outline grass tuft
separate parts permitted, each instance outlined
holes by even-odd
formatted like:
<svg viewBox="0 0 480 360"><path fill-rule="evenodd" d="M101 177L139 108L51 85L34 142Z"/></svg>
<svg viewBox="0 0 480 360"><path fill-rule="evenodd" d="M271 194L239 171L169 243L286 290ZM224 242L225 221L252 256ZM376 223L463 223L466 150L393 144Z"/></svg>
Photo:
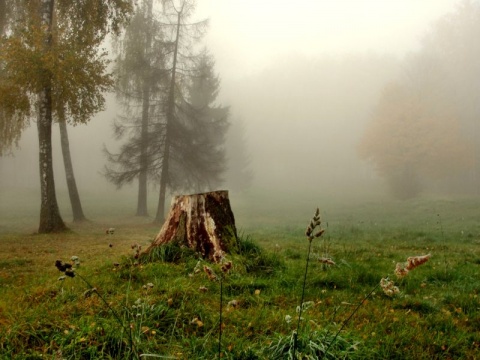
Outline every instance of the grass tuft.
<svg viewBox="0 0 480 360"><path fill-rule="evenodd" d="M281 336L277 339L273 339L270 345L264 349L263 353L265 357L272 360L297 359L313 360L316 359L335 359L352 358L358 348L359 342L353 339L346 337L338 336L326 329L300 334L295 338L294 334L287 336Z"/></svg>

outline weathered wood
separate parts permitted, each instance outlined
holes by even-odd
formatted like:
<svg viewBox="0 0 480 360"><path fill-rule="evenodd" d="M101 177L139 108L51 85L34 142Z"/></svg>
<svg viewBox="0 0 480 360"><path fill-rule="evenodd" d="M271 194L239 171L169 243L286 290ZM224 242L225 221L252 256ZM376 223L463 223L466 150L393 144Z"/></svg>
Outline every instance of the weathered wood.
<svg viewBox="0 0 480 360"><path fill-rule="evenodd" d="M181 246L185 246L197 252L205 259L218 263L226 253L230 253L238 251L238 241L233 212L232 212L228 195L228 191L217 191L188 195L180 195L172 199L170 211L160 231L151 245L143 252L147 254L156 247L172 242L178 242Z"/></svg>

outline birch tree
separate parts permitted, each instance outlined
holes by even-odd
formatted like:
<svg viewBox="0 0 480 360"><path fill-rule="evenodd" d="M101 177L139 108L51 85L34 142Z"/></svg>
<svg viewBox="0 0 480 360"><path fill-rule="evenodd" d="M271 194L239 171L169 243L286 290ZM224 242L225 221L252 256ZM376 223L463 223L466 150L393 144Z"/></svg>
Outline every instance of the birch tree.
<svg viewBox="0 0 480 360"><path fill-rule="evenodd" d="M86 220L81 202L80 197L75 178L72 160L71 157L70 147L68 135L67 124L65 120L59 122L60 137L61 143L62 155L63 159L67 186L72 210L73 220L75 222L80 222Z"/></svg>
<svg viewBox="0 0 480 360"><path fill-rule="evenodd" d="M66 227L60 214L56 197L53 171L51 134L54 117L60 121L66 120L73 123L86 123L92 115L104 107L103 93L112 87L112 80L107 71L108 62L106 51L101 49L102 42L108 33L118 31L133 9L130 0L87 0L80 2L73 2L65 0L39 0L26 2L10 0L6 2L16 8L10 14L0 46L0 152L8 151L18 140L23 130L28 126L31 119L36 116L39 145L39 157L41 201L39 233L45 233L63 231Z"/></svg>

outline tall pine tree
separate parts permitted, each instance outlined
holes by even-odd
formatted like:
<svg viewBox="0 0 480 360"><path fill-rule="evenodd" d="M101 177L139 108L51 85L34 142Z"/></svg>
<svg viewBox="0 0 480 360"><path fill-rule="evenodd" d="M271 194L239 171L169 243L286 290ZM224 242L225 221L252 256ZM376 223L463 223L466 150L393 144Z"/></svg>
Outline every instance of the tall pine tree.
<svg viewBox="0 0 480 360"><path fill-rule="evenodd" d="M226 169L226 160L225 141L228 128L229 108L217 105L216 101L220 87L220 80L214 72L214 60L204 52L199 57L185 90L186 96L177 106L177 120L176 125L181 135L173 139L172 144L174 151L172 155L171 190L187 190L200 192L213 190L223 183L223 175Z"/></svg>
<svg viewBox="0 0 480 360"><path fill-rule="evenodd" d="M157 108L163 104L167 71L165 69L165 52L169 50L169 46L163 40L164 36L160 22L154 14L153 0L147 0L139 4L135 14L126 30L124 37L117 41L118 54L115 67L116 81L116 93L117 99L123 107L124 114L118 117L114 125L115 134L117 139L128 138L117 154L105 150L109 164L104 168L107 179L119 187L138 179L137 216L147 216L147 185L153 153L157 150L152 147L151 129L155 121L154 117Z"/></svg>
<svg viewBox="0 0 480 360"><path fill-rule="evenodd" d="M193 51L206 30L207 21L203 21L192 24L187 23L193 13L195 2L191 0L175 4L171 1L164 1L162 14L153 15L151 0L140 5L120 45L120 55L117 62L117 94L124 106L124 114L115 125L115 132L118 138L126 138L118 153L107 152L108 162L104 175L118 187L139 178L139 197L137 210L146 209L146 181L160 183L159 199L155 221L161 223L164 219L165 198L168 191L200 191L212 189L221 183L226 162L224 145L228 122L228 108L215 105L220 83L214 72L213 59L204 52ZM138 215L146 215L146 211L137 211Z"/></svg>

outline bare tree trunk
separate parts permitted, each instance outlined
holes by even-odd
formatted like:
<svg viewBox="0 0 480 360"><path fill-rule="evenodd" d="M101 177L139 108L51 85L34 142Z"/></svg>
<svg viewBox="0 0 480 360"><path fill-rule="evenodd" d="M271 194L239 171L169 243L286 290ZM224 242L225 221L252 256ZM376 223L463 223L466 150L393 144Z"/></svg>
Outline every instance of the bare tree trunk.
<svg viewBox="0 0 480 360"><path fill-rule="evenodd" d="M166 130L162 163L162 168L160 180L160 185L159 200L155 219L155 223L163 223L165 216L165 204L166 190L169 177L170 140L170 129L174 120L175 100L176 70L179 38L180 32L181 12L178 13L176 35L174 48L172 72L167 107L167 117Z"/></svg>
<svg viewBox="0 0 480 360"><path fill-rule="evenodd" d="M43 88L38 95L38 116L37 123L39 143L39 160L40 172L41 194L41 204L39 233L47 233L63 231L66 227L60 215L56 197L52 159L52 106L51 85L50 80L46 80ZM45 41L44 45L47 50L51 46L52 36L52 21L54 4L54 0L43 0L41 6L41 10L40 14L42 23L46 27Z"/></svg>
<svg viewBox="0 0 480 360"><path fill-rule="evenodd" d="M148 216L147 201L147 179L148 161L147 154L148 120L149 100L147 96L149 97L149 91L145 88L148 86L144 86L143 97L143 106L142 115L141 132L140 155L140 169L138 181L138 190L137 207L136 216Z"/></svg>
<svg viewBox="0 0 480 360"><path fill-rule="evenodd" d="M152 38L151 33L152 5L152 0L148 1L148 11L147 15L149 24L147 28L145 48L145 56L148 62L148 68L144 71L142 98L143 96L141 131L140 156L140 164L139 183L136 216L148 216L147 199L147 182L148 160L147 149L148 151L148 131L149 121L150 99L150 87L151 65L150 59L151 53L151 46Z"/></svg>
<svg viewBox="0 0 480 360"><path fill-rule="evenodd" d="M0 34L3 34L4 27L6 26L7 18L7 9L6 0L0 0Z"/></svg>
<svg viewBox="0 0 480 360"><path fill-rule="evenodd" d="M238 252L238 241L234 217L230 204L228 195L228 191L217 191L213 192L176 196L172 201L171 208L168 216L159 233L152 244L145 251L143 255L149 254L154 248L172 242L176 242L183 246L190 248L197 252L204 258L214 262L218 263L226 253Z"/></svg>
<svg viewBox="0 0 480 360"><path fill-rule="evenodd" d="M60 132L61 138L61 145L67 184L74 222L80 222L86 220L82 207L77 187L72 164L68 137L67 126L65 121L59 121Z"/></svg>

